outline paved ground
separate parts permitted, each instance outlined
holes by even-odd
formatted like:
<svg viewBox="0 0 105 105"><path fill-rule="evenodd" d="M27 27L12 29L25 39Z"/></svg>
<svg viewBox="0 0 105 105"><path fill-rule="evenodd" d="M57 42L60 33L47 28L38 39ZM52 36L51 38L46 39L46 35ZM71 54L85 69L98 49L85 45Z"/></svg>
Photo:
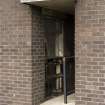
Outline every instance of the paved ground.
<svg viewBox="0 0 105 105"><path fill-rule="evenodd" d="M64 104L64 96L62 96L64 95L57 97L49 100L41 104L42 105L75 105L75 95L72 95L68 96L68 104Z"/></svg>

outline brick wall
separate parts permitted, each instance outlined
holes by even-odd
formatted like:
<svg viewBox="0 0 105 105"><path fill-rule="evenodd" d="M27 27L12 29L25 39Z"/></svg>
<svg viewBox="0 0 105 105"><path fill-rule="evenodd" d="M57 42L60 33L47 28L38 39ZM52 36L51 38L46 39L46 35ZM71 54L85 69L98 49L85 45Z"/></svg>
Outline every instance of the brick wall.
<svg viewBox="0 0 105 105"><path fill-rule="evenodd" d="M76 105L105 105L105 64L105 0L77 0L76 8L75 13L75 28L76 26L75 33L75 45L76 63Z"/></svg>
<svg viewBox="0 0 105 105"><path fill-rule="evenodd" d="M40 13L39 15L38 11L41 12L37 9L35 9L35 13L31 11L35 8L30 8L29 6L22 4L20 4L20 0L3 0L1 1L0 2L0 105L36 105L41 101L43 100L43 94L44 94L43 90L43 86L44 84L42 80L44 80L44 65L43 39L43 31L41 28Z"/></svg>
<svg viewBox="0 0 105 105"><path fill-rule="evenodd" d="M45 46L44 48L45 45L44 40L45 42L44 38L45 40L44 32L43 21L43 17L41 13L41 8L37 7L32 7L32 72L33 78L32 85L33 83L32 87L33 91L32 90L33 98L33 105L37 105L37 104L42 102L43 100L44 102L45 94L45 48L44 50Z"/></svg>

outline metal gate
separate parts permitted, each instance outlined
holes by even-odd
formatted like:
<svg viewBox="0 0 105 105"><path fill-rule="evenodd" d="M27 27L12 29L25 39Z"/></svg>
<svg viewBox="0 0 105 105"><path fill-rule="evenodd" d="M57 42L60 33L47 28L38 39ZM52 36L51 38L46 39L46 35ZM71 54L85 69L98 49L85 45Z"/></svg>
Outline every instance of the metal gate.
<svg viewBox="0 0 105 105"><path fill-rule="evenodd" d="M67 103L67 96L73 93L75 93L75 58L73 57L64 57L63 60L63 75L64 89L64 103Z"/></svg>
<svg viewBox="0 0 105 105"><path fill-rule="evenodd" d="M64 103L67 103L67 96L73 93L74 93L75 89L75 66L74 57L57 57L59 58L48 59L46 63L46 97L49 98L55 96L60 95L64 93ZM59 72L57 72L57 68L58 64L60 67Z"/></svg>

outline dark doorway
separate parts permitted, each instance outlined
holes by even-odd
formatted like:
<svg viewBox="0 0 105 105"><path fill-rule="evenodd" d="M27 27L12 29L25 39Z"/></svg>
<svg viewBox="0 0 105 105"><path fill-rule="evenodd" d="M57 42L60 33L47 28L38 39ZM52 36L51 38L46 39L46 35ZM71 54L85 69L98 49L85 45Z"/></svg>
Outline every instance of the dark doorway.
<svg viewBox="0 0 105 105"><path fill-rule="evenodd" d="M71 94L75 92L75 63L74 42L74 16L70 15L65 16L62 18L63 17L59 17L44 15L44 25L46 41L45 43L46 49L45 48L46 56L46 60L45 77L45 81L46 79L45 86L45 95L46 99L47 99L60 95L64 93L65 99L65 103L67 103L67 95Z"/></svg>

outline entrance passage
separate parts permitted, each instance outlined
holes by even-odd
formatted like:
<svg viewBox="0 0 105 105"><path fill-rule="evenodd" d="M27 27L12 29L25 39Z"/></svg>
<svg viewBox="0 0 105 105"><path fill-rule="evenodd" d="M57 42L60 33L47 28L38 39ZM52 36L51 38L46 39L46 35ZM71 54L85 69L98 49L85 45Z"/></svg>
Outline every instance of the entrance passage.
<svg viewBox="0 0 105 105"><path fill-rule="evenodd" d="M46 50L45 48L46 56L46 60L45 77L45 87L46 91L45 93L46 99L48 99L64 94L64 103L67 103L67 96L71 94L75 93L75 66L74 41L74 16L66 16L62 18L55 17L49 16L44 16L44 25L45 29L46 43L45 42Z"/></svg>

